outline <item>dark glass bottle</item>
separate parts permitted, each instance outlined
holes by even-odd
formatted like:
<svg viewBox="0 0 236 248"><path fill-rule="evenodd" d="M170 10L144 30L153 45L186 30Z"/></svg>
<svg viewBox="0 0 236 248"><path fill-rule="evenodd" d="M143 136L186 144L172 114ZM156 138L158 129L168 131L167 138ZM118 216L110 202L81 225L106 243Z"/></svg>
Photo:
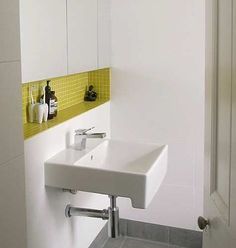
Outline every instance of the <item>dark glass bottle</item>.
<svg viewBox="0 0 236 248"><path fill-rule="evenodd" d="M49 121L51 119L53 119L54 115L53 106L52 108L53 103L52 98L51 88L49 84L50 82L50 80L47 81L47 86L45 88L45 100L48 105L48 117Z"/></svg>

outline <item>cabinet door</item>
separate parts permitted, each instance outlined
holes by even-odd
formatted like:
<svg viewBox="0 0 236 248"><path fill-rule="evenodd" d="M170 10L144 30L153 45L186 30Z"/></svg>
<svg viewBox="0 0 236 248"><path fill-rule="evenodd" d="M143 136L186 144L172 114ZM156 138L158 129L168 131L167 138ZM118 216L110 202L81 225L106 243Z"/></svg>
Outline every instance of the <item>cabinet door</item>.
<svg viewBox="0 0 236 248"><path fill-rule="evenodd" d="M109 0L98 0L98 66L99 68L103 68L110 67L111 45L111 41L110 43L111 37L111 29L110 31L111 25L110 26L111 20L110 16L111 12L111 1Z"/></svg>
<svg viewBox="0 0 236 248"><path fill-rule="evenodd" d="M68 32L68 73L71 74L86 71L97 69L97 16L97 0L67 0Z"/></svg>
<svg viewBox="0 0 236 248"><path fill-rule="evenodd" d="M48 78L61 76L67 74L67 47L66 24L66 0L20 0L20 7L21 29L21 46L22 68L22 81L25 82L34 81Z"/></svg>

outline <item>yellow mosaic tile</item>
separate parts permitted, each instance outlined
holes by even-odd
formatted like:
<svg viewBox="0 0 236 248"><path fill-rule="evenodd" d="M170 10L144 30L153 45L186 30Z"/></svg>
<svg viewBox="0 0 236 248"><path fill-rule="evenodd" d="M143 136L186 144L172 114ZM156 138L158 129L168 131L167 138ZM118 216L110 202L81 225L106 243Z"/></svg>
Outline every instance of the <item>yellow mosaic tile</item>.
<svg viewBox="0 0 236 248"><path fill-rule="evenodd" d="M29 88L30 86L34 88L33 94L34 100L38 101L41 95L41 91L42 87L46 85L46 81L30 82L22 85L22 116L24 126L25 138L27 138L33 135L45 130L62 122L69 119L70 116L75 116L88 110L110 99L110 71L109 67L104 69L82 73L56 78L51 79L50 85L52 90L54 90L56 95L58 99L58 116L52 120L50 120L46 123L41 124L31 123L27 123L27 107L30 99L29 92ZM90 84L94 85L94 89L98 94L98 100L94 103L86 103L83 106L85 92L87 88ZM81 108L81 110L77 109L77 108ZM74 106L77 106L75 109Z"/></svg>
<svg viewBox="0 0 236 248"><path fill-rule="evenodd" d="M82 74L77 74L64 77L49 79L51 80L50 85L53 91L55 90L58 101L58 112L64 109L66 109L72 106L83 102L84 98L84 93L88 84L88 73L80 73ZM25 123L27 123L27 108L29 101L29 87L32 86L34 87L33 95L35 100L39 101L40 96L42 87L46 85L46 80L42 81L32 82L22 85L22 91L23 121Z"/></svg>
<svg viewBox="0 0 236 248"><path fill-rule="evenodd" d="M89 72L88 79L89 85L94 85L94 88L97 93L98 91L98 98L101 99L110 99L110 69L108 68L104 69L102 69L94 71Z"/></svg>
<svg viewBox="0 0 236 248"><path fill-rule="evenodd" d="M47 122L41 123L43 124L31 123L25 123L24 126L24 138L25 140L32 137L57 125L77 116L97 107L109 101L107 98L107 100L103 99L105 100L98 100L94 102L83 102L76 105L74 105L67 109L62 110L59 115L55 118Z"/></svg>

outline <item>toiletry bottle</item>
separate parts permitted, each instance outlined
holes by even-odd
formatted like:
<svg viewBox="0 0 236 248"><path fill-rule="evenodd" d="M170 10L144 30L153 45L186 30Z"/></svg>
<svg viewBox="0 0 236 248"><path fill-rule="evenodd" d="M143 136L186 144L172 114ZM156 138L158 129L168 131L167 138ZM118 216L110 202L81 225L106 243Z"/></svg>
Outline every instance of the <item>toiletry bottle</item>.
<svg viewBox="0 0 236 248"><path fill-rule="evenodd" d="M51 91L52 102L50 103L52 104L51 109L54 115L55 118L57 115L58 100L55 94L55 91Z"/></svg>
<svg viewBox="0 0 236 248"><path fill-rule="evenodd" d="M35 118L34 113L35 102L34 100L32 90L33 92L33 86L29 86L29 97L28 112L29 122L32 123L33 123Z"/></svg>
<svg viewBox="0 0 236 248"><path fill-rule="evenodd" d="M52 120L54 116L54 112L52 107L53 103L51 89L50 85L49 87L50 80L47 81L47 86L45 88L45 100L48 106L48 117L49 121L51 118Z"/></svg>

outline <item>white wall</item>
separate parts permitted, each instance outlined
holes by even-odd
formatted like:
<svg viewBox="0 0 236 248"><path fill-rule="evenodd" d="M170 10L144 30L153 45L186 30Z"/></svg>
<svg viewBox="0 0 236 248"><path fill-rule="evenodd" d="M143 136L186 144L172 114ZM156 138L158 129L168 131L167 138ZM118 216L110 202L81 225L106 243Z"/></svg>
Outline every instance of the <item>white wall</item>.
<svg viewBox="0 0 236 248"><path fill-rule="evenodd" d="M21 91L21 72L20 49L19 20L19 0L2 0L0 3L0 32L1 36L0 41L0 114L1 118L0 129L0 248L26 248L26 220L24 170L24 164L22 124Z"/></svg>
<svg viewBox="0 0 236 248"><path fill-rule="evenodd" d="M145 211L132 209L128 200L120 200L121 216L126 218L167 225L192 229L196 229L197 217L202 214L203 196L203 139L204 107L204 8L205 0L112 0L112 84L111 123L112 137L155 142L169 145L169 166L166 180L149 208Z"/></svg>
<svg viewBox="0 0 236 248"><path fill-rule="evenodd" d="M100 195L79 192L76 196L71 194L62 192L62 190L45 187L44 182L44 162L60 151L66 148L68 145L73 143L73 138L74 130L80 128L96 127L95 132L106 132L110 137L110 103L105 104L55 127L37 135L25 141L25 159L26 181L27 222L27 240L28 244L27 248L87 248L97 235L106 222L97 219L79 217L75 218L67 219L64 214L66 205L71 204L80 207L99 208L103 209L108 207L109 203L108 197Z"/></svg>
<svg viewBox="0 0 236 248"><path fill-rule="evenodd" d="M204 0L112 0L112 58L113 64L112 85L112 137L141 140L169 144L169 171L164 184L151 205L146 211L132 209L128 200L120 200L121 216L132 219L194 229L196 225L196 217L202 213L203 119L204 79ZM0 138L0 248L13 248L87 248L106 222L87 218L65 219L64 208L69 203L83 207L106 208L109 203L107 197L93 194L81 193L75 196L44 186L44 161L66 147L72 140L72 130L81 127L97 126L97 131L110 132L109 121L110 104L104 105L25 141L25 175L24 170L23 142L21 118L19 18L18 0L0 2L0 31L2 35L0 41L0 115L5 117L1 119ZM27 247L26 244L26 223L24 182L26 176L27 230Z"/></svg>

